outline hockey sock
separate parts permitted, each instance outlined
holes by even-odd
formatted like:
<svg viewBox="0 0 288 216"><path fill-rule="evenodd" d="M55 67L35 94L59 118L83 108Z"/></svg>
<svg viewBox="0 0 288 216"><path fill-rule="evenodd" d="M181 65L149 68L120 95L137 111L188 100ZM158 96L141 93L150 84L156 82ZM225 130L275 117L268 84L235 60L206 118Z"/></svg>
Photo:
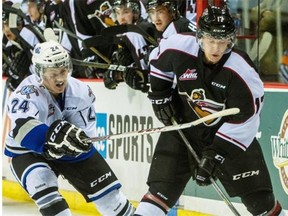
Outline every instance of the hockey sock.
<svg viewBox="0 0 288 216"><path fill-rule="evenodd" d="M139 205L136 210L134 215L154 215L165 216L168 212L170 209L161 199L149 192L148 193L144 195Z"/></svg>
<svg viewBox="0 0 288 216"><path fill-rule="evenodd" d="M134 211L134 209L131 203L130 203L122 192L118 190L114 190L111 192L97 200L96 200L92 202L96 205L98 211L103 215L116 216L132 216Z"/></svg>
<svg viewBox="0 0 288 216"><path fill-rule="evenodd" d="M150 203L145 202L141 202L138 206L134 214L134 216L143 216L150 215L165 216L167 212L163 211L163 209L162 209L157 206Z"/></svg>
<svg viewBox="0 0 288 216"><path fill-rule="evenodd" d="M49 216L53 215L58 216L72 216L71 212L68 206L68 205L64 199L61 199L63 200L54 203L45 208L43 208L39 209L40 213L44 216Z"/></svg>

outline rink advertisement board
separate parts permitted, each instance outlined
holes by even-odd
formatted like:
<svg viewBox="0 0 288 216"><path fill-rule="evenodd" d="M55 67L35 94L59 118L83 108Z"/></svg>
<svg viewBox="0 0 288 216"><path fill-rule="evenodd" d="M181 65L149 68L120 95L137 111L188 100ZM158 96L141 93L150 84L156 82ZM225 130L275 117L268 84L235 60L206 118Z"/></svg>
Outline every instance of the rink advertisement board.
<svg viewBox="0 0 288 216"><path fill-rule="evenodd" d="M86 80L96 96L95 107L97 119L97 136L104 136L108 134L124 133L163 126L154 115L151 104L147 97L147 94L132 90L123 83L118 86L116 90L109 90L105 88L103 82L93 80ZM265 89L265 102L261 117L261 124L257 136L264 152L265 157L271 176L274 190L278 200L280 201L284 208L288 210L288 122L288 86L283 86L280 88L270 87ZM95 143L95 147L111 166L122 184L122 189L129 199L138 202L147 190L146 182L149 168L159 133L112 140L107 140ZM224 215L228 215L232 213L227 206L215 191L212 186L206 187L198 187L192 180L187 186L179 201L179 206L187 210ZM4 79L2 87L2 146L4 143L4 138L7 134L9 123L6 114L6 99L9 93L4 87ZM3 167L3 176L7 179L15 181L10 171L8 164L8 158L4 156L2 165ZM245 215L247 212L244 207L237 198L231 198L231 200L241 215ZM60 188L75 191L67 182L60 180Z"/></svg>

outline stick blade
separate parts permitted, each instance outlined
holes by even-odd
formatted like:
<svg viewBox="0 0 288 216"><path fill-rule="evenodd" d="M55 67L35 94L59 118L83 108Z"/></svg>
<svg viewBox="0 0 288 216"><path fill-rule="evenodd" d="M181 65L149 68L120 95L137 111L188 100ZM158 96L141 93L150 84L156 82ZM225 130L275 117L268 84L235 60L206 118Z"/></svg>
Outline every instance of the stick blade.
<svg viewBox="0 0 288 216"><path fill-rule="evenodd" d="M9 16L9 27L12 28L17 28L17 17L18 15L14 13L10 13ZM18 10L19 8L20 10L20 6L21 6L19 2L17 3L15 3L11 6L14 8Z"/></svg>
<svg viewBox="0 0 288 216"><path fill-rule="evenodd" d="M58 42L58 38L55 34L55 33L52 28L47 28L45 29L43 34L46 41L49 41L50 40Z"/></svg>

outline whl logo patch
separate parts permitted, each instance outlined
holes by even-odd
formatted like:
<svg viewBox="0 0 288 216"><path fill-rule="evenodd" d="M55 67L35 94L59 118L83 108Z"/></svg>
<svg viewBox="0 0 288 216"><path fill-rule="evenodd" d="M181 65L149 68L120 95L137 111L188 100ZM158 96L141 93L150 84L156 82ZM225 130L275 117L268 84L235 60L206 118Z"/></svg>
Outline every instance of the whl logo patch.
<svg viewBox="0 0 288 216"><path fill-rule="evenodd" d="M185 73L180 76L179 79L180 81L187 80L196 80L198 75L196 72L196 69L187 69Z"/></svg>

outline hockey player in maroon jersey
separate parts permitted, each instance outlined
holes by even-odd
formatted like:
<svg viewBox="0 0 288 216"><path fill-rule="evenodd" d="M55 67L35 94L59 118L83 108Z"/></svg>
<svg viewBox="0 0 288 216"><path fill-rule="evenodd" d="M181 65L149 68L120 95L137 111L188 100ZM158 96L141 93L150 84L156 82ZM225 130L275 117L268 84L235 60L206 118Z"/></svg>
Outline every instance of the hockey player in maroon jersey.
<svg viewBox="0 0 288 216"><path fill-rule="evenodd" d="M222 8L209 6L204 12L199 21L196 36L192 34L174 34L167 39L161 41L150 61L150 73L151 91L147 93L156 116L165 125L175 124L175 120L179 123L192 121L214 112L229 108L236 107L240 108L240 113L234 116L219 118L198 126L182 130L182 131L201 160L198 164L185 144L182 136L176 131L166 132L161 134L157 143L151 165L147 183L149 187L148 191L143 197L134 215L152 215L165 216L179 198L192 175L198 185L203 186L211 184L211 178L220 180L230 197L239 197L249 212L253 215L273 216L285 214L274 195L269 174L260 145L255 136L259 128L261 110L263 106L264 94L263 84L252 62L246 53L234 48L235 32L234 21L226 6ZM241 177L243 173L248 173L255 170L255 174L248 177Z"/></svg>
<svg viewBox="0 0 288 216"><path fill-rule="evenodd" d="M149 18L152 23L154 27L146 29L149 35L153 37L156 42L163 38L167 38L171 35L181 32L189 32L197 30L194 24L187 19L179 15L177 0L148 0L146 4L146 8ZM149 89L149 75L148 73L149 69L148 60L150 52L155 46L154 43L151 47L149 43L147 45L146 51L141 53L140 57L139 62L146 60L143 67L143 62L140 68L138 62L134 57L134 60L136 63L134 67L128 67L123 76L125 81L127 85L136 90L140 90L143 92L147 92ZM114 71L109 74L109 80L114 89L120 81L114 79L116 72ZM126 59L121 58L125 60L118 62L121 64L128 61L131 65L133 63L133 59L131 55L126 55ZM127 2L134 1L136 0L123 0L120 2ZM139 26L142 27L140 22ZM117 2L118 0L114 1Z"/></svg>

